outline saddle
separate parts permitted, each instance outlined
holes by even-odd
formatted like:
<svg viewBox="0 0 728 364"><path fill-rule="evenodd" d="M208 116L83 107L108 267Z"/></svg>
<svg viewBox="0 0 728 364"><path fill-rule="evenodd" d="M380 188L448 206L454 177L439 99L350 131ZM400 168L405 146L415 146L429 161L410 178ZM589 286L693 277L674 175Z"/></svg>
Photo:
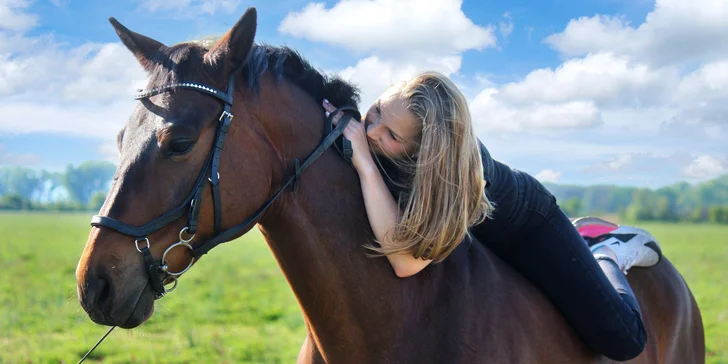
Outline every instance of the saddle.
<svg viewBox="0 0 728 364"><path fill-rule="evenodd" d="M591 238L595 238L599 236L610 232L618 228L619 225L597 217L589 216L586 216L572 219L572 223L582 236Z"/></svg>
<svg viewBox="0 0 728 364"><path fill-rule="evenodd" d="M625 225L621 225L613 223L597 217L589 216L582 217L571 219L573 225L577 230L590 248L611 238L615 238L623 242L626 242L638 236L648 242L656 239L648 232L639 228ZM659 248L653 241L655 245L654 250L658 252Z"/></svg>
<svg viewBox="0 0 728 364"><path fill-rule="evenodd" d="M609 237L610 233L619 228L619 225L602 219L597 217L589 216L585 216L572 219L572 223L586 242L589 247L591 247Z"/></svg>

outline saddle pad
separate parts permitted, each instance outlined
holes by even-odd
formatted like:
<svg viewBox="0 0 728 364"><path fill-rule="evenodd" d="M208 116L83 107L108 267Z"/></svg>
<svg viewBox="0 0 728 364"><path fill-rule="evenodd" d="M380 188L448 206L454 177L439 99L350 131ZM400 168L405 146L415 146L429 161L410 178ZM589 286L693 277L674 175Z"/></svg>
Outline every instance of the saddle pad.
<svg viewBox="0 0 728 364"><path fill-rule="evenodd" d="M578 218L572 220L572 223L580 234L590 246L598 242L597 238L613 231L620 227L620 226L597 217L586 216Z"/></svg>

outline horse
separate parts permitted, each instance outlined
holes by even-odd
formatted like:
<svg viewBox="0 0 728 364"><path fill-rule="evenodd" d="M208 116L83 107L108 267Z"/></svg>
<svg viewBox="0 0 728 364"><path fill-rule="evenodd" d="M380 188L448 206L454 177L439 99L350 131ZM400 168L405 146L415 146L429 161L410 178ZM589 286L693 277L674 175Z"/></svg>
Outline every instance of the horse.
<svg viewBox="0 0 728 364"><path fill-rule="evenodd" d="M375 239L367 219L356 172L334 146L347 122L343 120L333 129L319 104L323 98L354 111L359 101L358 89L339 78L321 74L291 48L256 44L257 11L250 7L230 30L209 47L191 41L170 46L126 28L114 18L109 19L120 39L149 75L147 90L136 96L140 101L116 139L121 156L109 193L92 226L76 270L78 299L91 320L99 324L134 329L152 316L155 301L176 287L180 275L199 262L214 246L234 239L258 226L299 304L306 328L297 363L612 363L585 345L539 289L470 236L442 263L434 264L412 278L398 279L385 259L367 256L364 245ZM648 338L647 348L632 363L704 363L704 334L700 312L688 285L667 258L649 269L632 268L628 277L643 311Z"/></svg>

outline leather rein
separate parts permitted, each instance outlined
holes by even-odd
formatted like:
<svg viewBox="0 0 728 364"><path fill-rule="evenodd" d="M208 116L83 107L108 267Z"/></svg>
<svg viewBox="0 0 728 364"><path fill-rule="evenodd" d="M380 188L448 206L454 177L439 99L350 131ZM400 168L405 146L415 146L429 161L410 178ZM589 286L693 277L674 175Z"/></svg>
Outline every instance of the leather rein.
<svg viewBox="0 0 728 364"><path fill-rule="evenodd" d="M230 76L226 92L195 82L184 82L168 84L145 91L141 89L134 99L141 100L174 89L192 89L212 96L224 102L224 108L218 119L216 136L211 150L194 186L183 202L173 209L142 226L133 226L107 216L94 215L91 220L91 225L95 227L105 227L133 237L136 248L142 255L156 300L177 287L177 278L189 269L197 259L218 245L230 240L256 222L281 194L291 185L295 193L295 189L301 174L333 144L339 139L351 118L355 116L360 120L361 116L355 107L347 106L341 107L329 115L324 124L324 138L301 165L298 159L294 159L294 173L273 196L268 199L255 213L237 225L222 231L222 203L220 195L220 186L219 163L226 136L231 126L233 116L231 112L234 90L234 79L237 71ZM179 241L167 248L160 259L155 260L150 251L149 235L180 218L187 213L187 224L179 233ZM203 191L207 181L211 184L214 210L214 237L194 246L190 244L197 231ZM169 251L178 246L183 246L190 250L191 261L186 268L178 272L170 272L165 259ZM350 145L343 137L339 141L343 146L336 144L335 149L347 159L351 156ZM336 128L331 128L334 116L341 111L351 111L354 116L344 113ZM171 288L167 289L164 282L168 279L172 280L166 284L174 283Z"/></svg>

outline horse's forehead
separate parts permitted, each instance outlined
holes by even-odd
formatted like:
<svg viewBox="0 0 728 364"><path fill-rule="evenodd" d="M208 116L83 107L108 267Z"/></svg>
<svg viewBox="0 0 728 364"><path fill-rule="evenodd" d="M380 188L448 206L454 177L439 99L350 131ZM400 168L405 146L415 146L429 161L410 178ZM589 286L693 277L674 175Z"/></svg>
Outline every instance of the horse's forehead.
<svg viewBox="0 0 728 364"><path fill-rule="evenodd" d="M194 92L174 92L170 93L163 93L152 98L147 98L140 100L124 127L123 148L127 153L121 152L134 159L138 158L149 146L155 139L160 130L164 128L166 123L185 124L194 124L204 119L197 117L185 117L185 115L193 115L198 116L205 113L206 103L202 100L195 99L198 93ZM207 74L203 63L204 49L193 44L181 44L170 47L161 58L157 68L150 76L147 88L159 87L172 83L193 80L204 83L209 82L211 75Z"/></svg>
<svg viewBox="0 0 728 364"><path fill-rule="evenodd" d="M167 50L168 55L167 57L172 63L178 67L174 70L178 73L198 73L206 68L203 67L204 61L204 55L206 54L207 50L193 43L184 43L172 47Z"/></svg>
<svg viewBox="0 0 728 364"><path fill-rule="evenodd" d="M149 146L159 127L158 117L144 107L141 103L135 109L132 115L123 129L122 149L120 157L123 162L126 159L133 160L138 159Z"/></svg>
<svg viewBox="0 0 728 364"><path fill-rule="evenodd" d="M205 67L203 67L204 57L205 50L191 43L184 43L175 45L169 47L155 57L156 68L149 74L147 87L158 87L163 85L193 78L205 72Z"/></svg>

